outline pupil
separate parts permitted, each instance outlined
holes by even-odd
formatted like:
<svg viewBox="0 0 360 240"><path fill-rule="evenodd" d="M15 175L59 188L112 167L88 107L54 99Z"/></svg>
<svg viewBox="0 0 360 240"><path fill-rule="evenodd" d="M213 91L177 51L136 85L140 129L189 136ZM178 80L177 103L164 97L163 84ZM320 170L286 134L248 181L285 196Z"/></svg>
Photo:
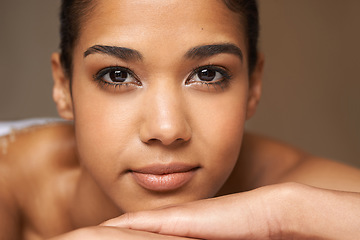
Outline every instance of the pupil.
<svg viewBox="0 0 360 240"><path fill-rule="evenodd" d="M110 72L110 79L114 82L123 82L127 79L128 75L129 74L125 71L118 70Z"/></svg>
<svg viewBox="0 0 360 240"><path fill-rule="evenodd" d="M216 75L216 71L214 70L206 69L202 69L204 70L201 70L198 74L199 79L205 81L210 81L214 80L214 79Z"/></svg>

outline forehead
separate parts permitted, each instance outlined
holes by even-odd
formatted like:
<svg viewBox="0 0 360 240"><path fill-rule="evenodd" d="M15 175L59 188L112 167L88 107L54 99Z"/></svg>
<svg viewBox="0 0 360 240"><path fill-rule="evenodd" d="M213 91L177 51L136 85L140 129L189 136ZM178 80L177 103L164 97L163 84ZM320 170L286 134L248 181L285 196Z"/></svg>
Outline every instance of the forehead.
<svg viewBox="0 0 360 240"><path fill-rule="evenodd" d="M143 52L150 47L153 51L156 46L157 52L161 52L160 48L173 52L185 48L191 48L192 46L223 42L230 42L239 45L243 50L245 54L245 38L242 24L241 24L239 15L229 10L222 0L165 0L97 0L95 5L87 20L82 24L79 39L79 50L82 51L91 46L96 44L119 45L136 49Z"/></svg>

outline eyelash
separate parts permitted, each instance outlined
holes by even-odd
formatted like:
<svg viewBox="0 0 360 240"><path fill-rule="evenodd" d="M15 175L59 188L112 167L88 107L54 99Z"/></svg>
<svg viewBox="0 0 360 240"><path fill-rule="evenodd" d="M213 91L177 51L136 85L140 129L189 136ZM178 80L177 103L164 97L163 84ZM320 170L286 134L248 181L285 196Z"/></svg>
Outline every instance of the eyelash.
<svg viewBox="0 0 360 240"><path fill-rule="evenodd" d="M211 64L207 65L199 66L193 68L191 72L186 79L185 84L190 84L192 83L197 84L206 85L208 90L211 85L216 91L218 86L223 90L228 86L232 77L228 70L223 67ZM126 67L116 66L111 66L102 69L93 75L93 79L98 83L101 88L107 87L111 87L114 89L122 87L131 85L142 86L141 82L140 82L139 78L133 71ZM134 82L111 82L104 80L104 76L114 71L122 71L127 73L131 77L136 81ZM202 70L211 70L216 72L214 73L218 73L221 75L221 79L216 81L194 81L192 78L198 75Z"/></svg>
<svg viewBox="0 0 360 240"><path fill-rule="evenodd" d="M133 71L126 67L116 66L112 66L101 69L100 71L98 71L94 76L93 74L93 79L98 83L100 87L113 87L114 89L119 88L123 86L135 85L140 86L142 85L138 77ZM135 83L133 82L118 83L114 82L110 82L103 79L106 75L111 73L113 71L122 71L126 72L129 76L135 79Z"/></svg>
<svg viewBox="0 0 360 240"><path fill-rule="evenodd" d="M232 78L232 76L228 70L223 67L222 67L212 64L202 66L198 66L194 68L189 76L186 81L187 82L191 81L191 78L195 76L205 69L212 70L221 74L222 75L222 79L217 81L211 82L201 81L197 81L196 84L206 85L209 90L209 86L213 86L216 91L218 86L219 87L223 90L228 87Z"/></svg>

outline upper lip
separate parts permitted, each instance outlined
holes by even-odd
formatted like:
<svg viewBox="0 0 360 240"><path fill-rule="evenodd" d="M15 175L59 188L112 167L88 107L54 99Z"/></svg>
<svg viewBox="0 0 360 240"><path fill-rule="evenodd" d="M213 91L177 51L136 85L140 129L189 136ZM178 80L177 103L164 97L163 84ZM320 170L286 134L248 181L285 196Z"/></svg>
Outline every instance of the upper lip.
<svg viewBox="0 0 360 240"><path fill-rule="evenodd" d="M145 174L161 175L168 174L186 172L200 168L197 166L181 163L172 163L170 164L155 164L139 168L129 170L132 172L135 172Z"/></svg>

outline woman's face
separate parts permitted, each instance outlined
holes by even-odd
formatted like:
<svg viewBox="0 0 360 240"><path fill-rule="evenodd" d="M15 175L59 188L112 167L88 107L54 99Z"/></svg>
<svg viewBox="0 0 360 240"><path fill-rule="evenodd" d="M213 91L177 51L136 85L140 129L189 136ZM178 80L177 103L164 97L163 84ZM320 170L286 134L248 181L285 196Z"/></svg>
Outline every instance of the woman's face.
<svg viewBox="0 0 360 240"><path fill-rule="evenodd" d="M228 9L222 1L212 0L170 0L166 1L158 0L99 0L96 4L88 19L83 23L77 44L74 50L73 69L72 102L79 155L84 168L123 212L146 209L210 197L216 194L230 174L237 160L241 144L244 124L248 112L249 83L247 63L247 51L243 29L239 22L239 16Z"/></svg>

